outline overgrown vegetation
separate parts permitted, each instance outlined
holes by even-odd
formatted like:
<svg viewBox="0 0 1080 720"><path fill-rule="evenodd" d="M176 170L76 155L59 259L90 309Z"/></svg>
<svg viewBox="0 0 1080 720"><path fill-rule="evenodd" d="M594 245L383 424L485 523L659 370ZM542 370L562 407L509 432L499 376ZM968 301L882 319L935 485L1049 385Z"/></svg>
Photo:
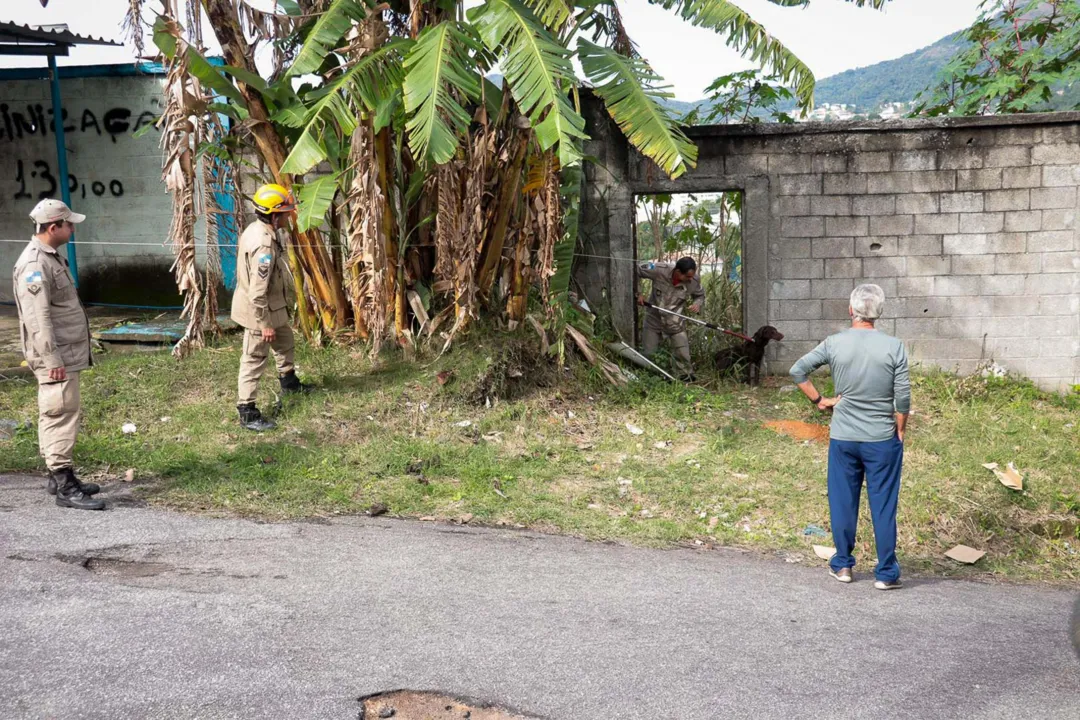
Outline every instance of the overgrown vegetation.
<svg viewBox="0 0 1080 720"><path fill-rule="evenodd" d="M133 468L140 495L155 507L273 519L317 518L364 512L382 504L394 516L526 527L587 537L659 545L702 543L747 547L814 564L810 542L829 543L803 534L810 524L828 529L824 445L793 440L761 426L767 420L826 421L797 396L775 387L752 390L711 379L701 387L666 384L647 377L616 390L593 368L572 364L566 370L538 357L538 335L485 331L442 356L411 364L397 358L372 362L347 348L300 348L301 373L323 385L317 394L286 403L279 430L259 437L238 428L233 407L238 345L232 341L196 354L179 365L165 353L108 357L83 376L84 428L75 453L82 475L112 486ZM908 572L1066 582L1079 580L1080 522L1080 401L1039 392L1028 382L932 373L914 379L915 412L907 453L899 519L901 561ZM32 382L7 380L0 386L0 418L36 421L36 394ZM34 428L0 442L4 471L40 471ZM1007 491L982 464L1013 462L1025 476L1025 493ZM943 558L943 552L958 542L989 551L976 567L960 567ZM857 553L863 572L873 559L869 514L864 514ZM274 401L268 377L259 404L270 408ZM137 424L135 436L120 432L125 421ZM626 423L645 431L635 436Z"/></svg>

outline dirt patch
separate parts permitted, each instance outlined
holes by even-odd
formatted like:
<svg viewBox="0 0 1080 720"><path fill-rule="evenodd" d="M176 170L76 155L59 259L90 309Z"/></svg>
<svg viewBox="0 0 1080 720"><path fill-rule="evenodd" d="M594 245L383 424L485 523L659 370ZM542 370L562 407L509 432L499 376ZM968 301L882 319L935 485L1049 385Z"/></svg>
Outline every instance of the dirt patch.
<svg viewBox="0 0 1080 720"><path fill-rule="evenodd" d="M829 427L798 421L771 421L764 423L764 427L800 441L815 441L825 443L829 443Z"/></svg>
<svg viewBox="0 0 1080 720"><path fill-rule="evenodd" d="M465 718L469 720L529 720L530 716L515 713L491 705L465 700L448 695L430 692L404 691L394 691L360 699L362 706L359 716L360 720L373 720L383 718L392 718L396 720L461 720Z"/></svg>

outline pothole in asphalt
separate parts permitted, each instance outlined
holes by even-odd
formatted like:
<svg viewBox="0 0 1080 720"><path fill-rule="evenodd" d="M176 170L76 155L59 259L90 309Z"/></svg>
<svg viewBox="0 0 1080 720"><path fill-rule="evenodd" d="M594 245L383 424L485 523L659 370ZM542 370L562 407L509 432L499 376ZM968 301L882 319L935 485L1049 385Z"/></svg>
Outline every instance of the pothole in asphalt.
<svg viewBox="0 0 1080 720"><path fill-rule="evenodd" d="M132 578L152 577L173 570L173 566L166 563L139 561L132 561L113 558L72 556L58 555L59 560L78 565L92 573L105 576Z"/></svg>
<svg viewBox="0 0 1080 720"><path fill-rule="evenodd" d="M395 720L536 720L535 716L529 716L517 713L489 704L468 700L441 693L404 690L378 694L360 698L361 706L358 720L382 720L388 718Z"/></svg>

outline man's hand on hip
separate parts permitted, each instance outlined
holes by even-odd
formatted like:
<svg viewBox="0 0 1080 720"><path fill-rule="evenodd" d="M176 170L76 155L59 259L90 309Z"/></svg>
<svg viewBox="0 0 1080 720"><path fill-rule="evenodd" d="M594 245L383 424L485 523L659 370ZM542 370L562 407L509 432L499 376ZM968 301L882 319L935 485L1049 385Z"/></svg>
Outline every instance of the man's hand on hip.
<svg viewBox="0 0 1080 720"><path fill-rule="evenodd" d="M695 313L695 314L701 312L702 306L700 301L692 304L689 308L690 312Z"/></svg>
<svg viewBox="0 0 1080 720"><path fill-rule="evenodd" d="M276 337L276 333L275 329L271 328L266 328L261 331L262 333L262 339L267 342L273 342Z"/></svg>
<svg viewBox="0 0 1080 720"><path fill-rule="evenodd" d="M62 381L66 380L67 376L65 367L49 369L49 376L51 380L58 381Z"/></svg>

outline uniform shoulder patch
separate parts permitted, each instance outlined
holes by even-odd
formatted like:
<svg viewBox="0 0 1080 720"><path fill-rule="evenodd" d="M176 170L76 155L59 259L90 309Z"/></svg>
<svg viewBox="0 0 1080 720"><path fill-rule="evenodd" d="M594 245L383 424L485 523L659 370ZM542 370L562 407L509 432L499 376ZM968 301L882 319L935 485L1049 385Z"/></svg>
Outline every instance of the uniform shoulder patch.
<svg viewBox="0 0 1080 720"><path fill-rule="evenodd" d="M40 270L29 270L25 271L23 279L27 291L33 295L35 295L42 290L43 274Z"/></svg>
<svg viewBox="0 0 1080 720"><path fill-rule="evenodd" d="M260 278L265 279L268 277L273 261L273 257L271 253L266 253L259 255L257 259L258 265L257 271Z"/></svg>

